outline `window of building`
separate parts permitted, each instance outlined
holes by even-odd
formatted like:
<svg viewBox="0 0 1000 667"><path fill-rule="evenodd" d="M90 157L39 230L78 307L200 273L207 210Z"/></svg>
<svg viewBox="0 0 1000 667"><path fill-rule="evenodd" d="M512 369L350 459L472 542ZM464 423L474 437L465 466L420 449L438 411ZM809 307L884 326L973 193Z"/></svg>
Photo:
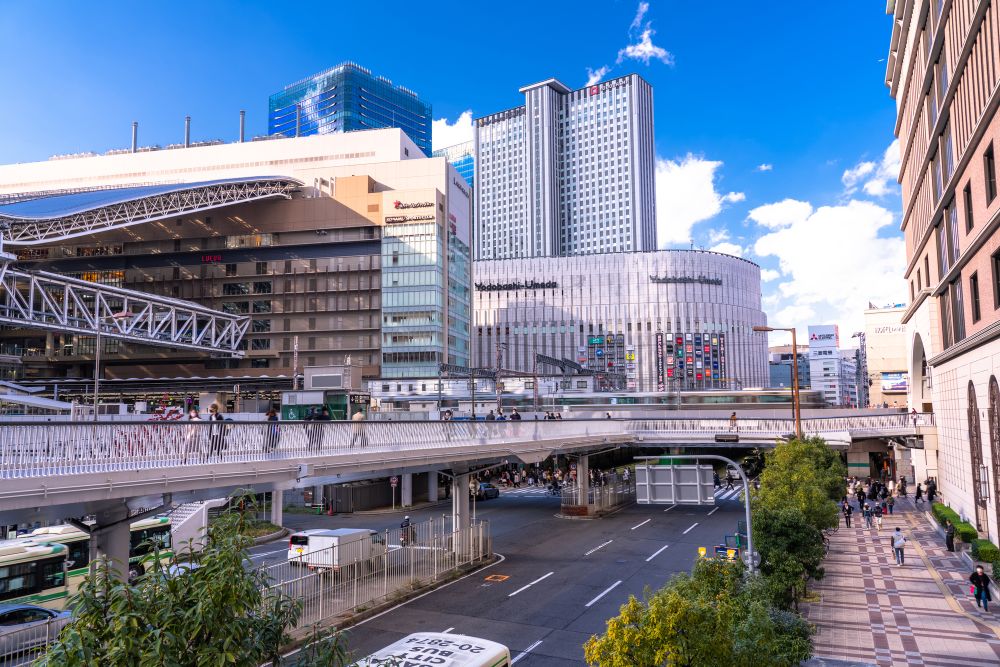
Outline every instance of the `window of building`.
<svg viewBox="0 0 1000 667"><path fill-rule="evenodd" d="M929 270L929 254L925 254L924 259L924 275L927 281L927 286L930 287L931 285L931 274Z"/></svg>
<svg viewBox="0 0 1000 667"><path fill-rule="evenodd" d="M257 262L255 267L257 275L266 275L268 272L268 266L267 262Z"/></svg>
<svg viewBox="0 0 1000 667"><path fill-rule="evenodd" d="M1000 308L1000 251L998 251L991 256L992 277L994 301L994 308L996 309Z"/></svg>
<svg viewBox="0 0 1000 667"><path fill-rule="evenodd" d="M271 339L263 338L265 339L251 339L251 350L269 350L271 346Z"/></svg>
<svg viewBox="0 0 1000 667"><path fill-rule="evenodd" d="M265 319L263 320L254 320L252 323L252 331L255 333L266 333L271 331L271 319Z"/></svg>
<svg viewBox="0 0 1000 667"><path fill-rule="evenodd" d="M227 263L225 266L225 275L228 277L237 276L237 264L233 263Z"/></svg>
<svg viewBox="0 0 1000 667"><path fill-rule="evenodd" d="M223 295L244 295L250 293L250 287L249 283L227 283L223 285Z"/></svg>
<svg viewBox="0 0 1000 667"><path fill-rule="evenodd" d="M988 206L997 195L997 178L993 144L991 143L984 153L984 174L986 190L986 202Z"/></svg>
<svg viewBox="0 0 1000 667"><path fill-rule="evenodd" d="M269 281L257 281L253 283L253 290L255 294L270 294L272 291L272 283Z"/></svg>
<svg viewBox="0 0 1000 667"><path fill-rule="evenodd" d="M917 291L922 290L921 273L919 268L917 271Z"/></svg>
<svg viewBox="0 0 1000 667"><path fill-rule="evenodd" d="M269 368L269 364L270 360L265 358L263 359L259 358L251 359L251 368Z"/></svg>
<svg viewBox="0 0 1000 667"><path fill-rule="evenodd" d="M255 300L253 303L253 313L268 313L272 312L272 306L270 301Z"/></svg>
<svg viewBox="0 0 1000 667"><path fill-rule="evenodd" d="M981 318L979 283L978 274L977 272L970 275L970 298L972 313L972 322L978 322Z"/></svg>
<svg viewBox="0 0 1000 667"><path fill-rule="evenodd" d="M963 196L965 212L966 231L968 233L972 231L974 226L973 209L972 204L971 183L967 183L963 191Z"/></svg>

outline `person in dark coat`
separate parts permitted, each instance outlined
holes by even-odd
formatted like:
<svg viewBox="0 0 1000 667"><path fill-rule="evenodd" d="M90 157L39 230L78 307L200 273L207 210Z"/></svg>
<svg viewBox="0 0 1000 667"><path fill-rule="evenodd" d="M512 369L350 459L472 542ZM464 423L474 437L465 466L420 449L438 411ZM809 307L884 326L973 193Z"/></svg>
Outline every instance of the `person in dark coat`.
<svg viewBox="0 0 1000 667"><path fill-rule="evenodd" d="M983 566L979 565L971 576L969 580L974 587L973 592L977 602L977 606L981 606L986 611L988 611L988 604L991 600L991 596L989 588L990 584L990 579L985 573Z"/></svg>
<svg viewBox="0 0 1000 667"><path fill-rule="evenodd" d="M915 489L915 504L921 504L923 501L923 492L922 487L918 482Z"/></svg>
<svg viewBox="0 0 1000 667"><path fill-rule="evenodd" d="M954 541L956 530L954 525L949 521L951 520L946 520L945 535L946 542L946 546L949 552L954 552Z"/></svg>

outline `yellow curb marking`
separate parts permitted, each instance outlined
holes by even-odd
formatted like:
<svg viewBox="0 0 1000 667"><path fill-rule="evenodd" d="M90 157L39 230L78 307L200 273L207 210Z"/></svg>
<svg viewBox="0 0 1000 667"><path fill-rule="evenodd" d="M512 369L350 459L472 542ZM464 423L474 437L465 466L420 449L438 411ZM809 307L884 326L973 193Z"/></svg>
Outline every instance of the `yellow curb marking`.
<svg viewBox="0 0 1000 667"><path fill-rule="evenodd" d="M978 618L963 609L960 604L953 596L940 574L930 561L923 549L917 541L913 539L912 543L915 550L927 569L935 583L950 607L953 611L964 616L972 621L987 626L1000 639L1000 628L988 622ZM917 528L910 519L910 515L906 515L906 521L910 529L913 530Z"/></svg>

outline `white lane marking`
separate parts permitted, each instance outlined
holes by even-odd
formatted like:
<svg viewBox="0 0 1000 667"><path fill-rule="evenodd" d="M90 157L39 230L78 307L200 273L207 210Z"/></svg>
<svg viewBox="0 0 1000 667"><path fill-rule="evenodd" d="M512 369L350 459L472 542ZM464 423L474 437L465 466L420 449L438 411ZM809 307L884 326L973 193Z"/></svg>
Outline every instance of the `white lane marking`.
<svg viewBox="0 0 1000 667"><path fill-rule="evenodd" d="M709 512L707 516L710 516L717 511L718 511L719 507L717 506Z"/></svg>
<svg viewBox="0 0 1000 667"><path fill-rule="evenodd" d="M669 547L669 543L668 545L665 545L659 549L644 561L649 562L663 551Z"/></svg>
<svg viewBox="0 0 1000 667"><path fill-rule="evenodd" d="M588 609L608 593L622 583L622 580L618 580L613 584L598 595L585 605Z"/></svg>
<svg viewBox="0 0 1000 667"><path fill-rule="evenodd" d="M511 665L517 662L527 655L535 648L542 643L542 640L538 640L526 648L526 649L511 660Z"/></svg>
<svg viewBox="0 0 1000 667"><path fill-rule="evenodd" d="M667 512L671 510L678 505L674 504L664 510L664 512Z"/></svg>
<svg viewBox="0 0 1000 667"><path fill-rule="evenodd" d="M260 558L265 558L272 555L276 554L283 553L287 554L288 550L287 548L283 548L285 549L276 550L262 553L258 554L254 554L250 555L250 559L253 560Z"/></svg>
<svg viewBox="0 0 1000 667"><path fill-rule="evenodd" d="M698 525L698 522L697 522L681 533L685 535L693 529Z"/></svg>
<svg viewBox="0 0 1000 667"><path fill-rule="evenodd" d="M455 629L453 628L455 627L450 627L442 631L443 634L445 634L450 632Z"/></svg>
<svg viewBox="0 0 1000 667"><path fill-rule="evenodd" d="M631 530L635 530L640 527L650 522L652 518L650 518L631 528Z"/></svg>
<svg viewBox="0 0 1000 667"><path fill-rule="evenodd" d="M584 555L587 556L606 546L612 542L613 542L613 539L604 543L585 553Z"/></svg>
<svg viewBox="0 0 1000 667"><path fill-rule="evenodd" d="M545 579L555 573L550 571L550 572L524 586L521 588L511 593L510 593L508 597L512 597L517 594L525 590L535 584Z"/></svg>

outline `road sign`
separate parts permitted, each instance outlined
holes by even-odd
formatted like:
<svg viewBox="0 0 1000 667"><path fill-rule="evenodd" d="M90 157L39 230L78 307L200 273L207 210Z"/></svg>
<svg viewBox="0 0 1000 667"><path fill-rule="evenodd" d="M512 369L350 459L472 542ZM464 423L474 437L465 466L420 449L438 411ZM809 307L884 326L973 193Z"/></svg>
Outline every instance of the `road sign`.
<svg viewBox="0 0 1000 667"><path fill-rule="evenodd" d="M707 554L707 549L704 547L699 547L698 549L698 553L700 558L705 558Z"/></svg>
<svg viewBox="0 0 1000 667"><path fill-rule="evenodd" d="M759 552L754 551L752 555L753 561L753 567L758 568L761 562L761 558ZM744 563L749 566L749 559L751 555L749 552L743 552L741 557Z"/></svg>
<svg viewBox="0 0 1000 667"><path fill-rule="evenodd" d="M390 481L391 487L396 487L398 484L398 478L395 476L391 476Z"/></svg>

